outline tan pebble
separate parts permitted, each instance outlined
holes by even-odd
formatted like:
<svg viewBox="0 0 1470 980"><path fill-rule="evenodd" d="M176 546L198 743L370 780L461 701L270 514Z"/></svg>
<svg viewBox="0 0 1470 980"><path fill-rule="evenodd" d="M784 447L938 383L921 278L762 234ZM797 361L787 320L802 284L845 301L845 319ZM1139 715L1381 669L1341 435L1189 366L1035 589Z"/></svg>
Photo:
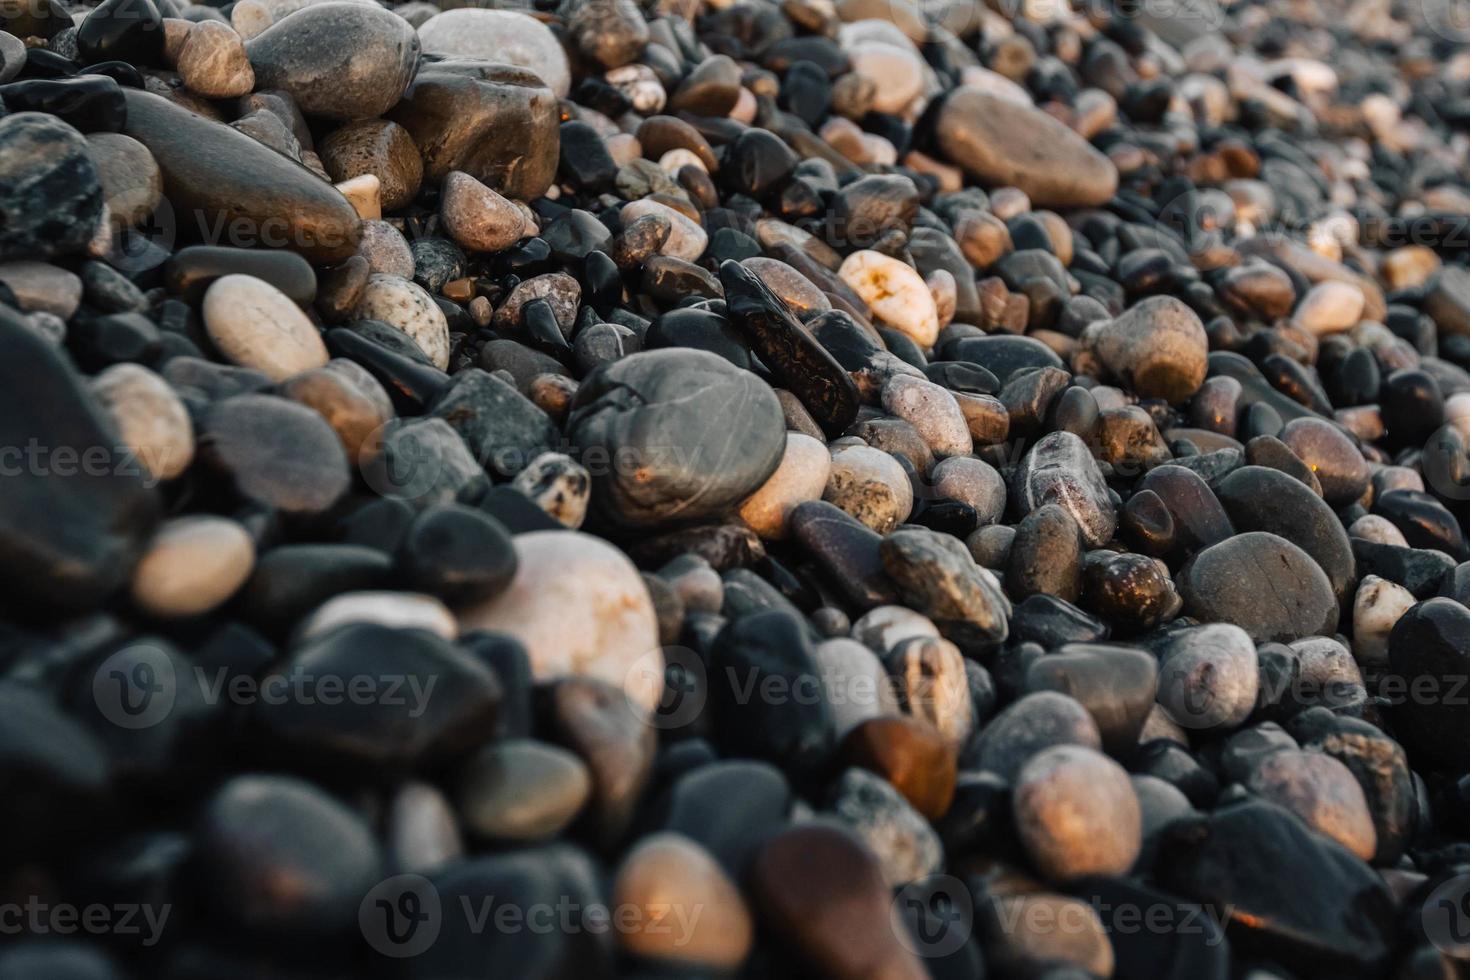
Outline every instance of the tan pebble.
<svg viewBox="0 0 1470 980"><path fill-rule="evenodd" d="M649 960L720 970L736 969L747 957L753 941L754 925L741 891L707 850L680 834L660 833L644 837L624 859L613 886L614 907L626 918L616 933L625 952ZM676 928L654 928L662 923L682 923Z"/></svg>
<svg viewBox="0 0 1470 980"><path fill-rule="evenodd" d="M914 269L896 259L872 250L861 250L847 257L839 268L838 276L862 298L878 320L908 336L922 347L931 347L937 338L939 329L938 314L933 297L924 281Z"/></svg>
<svg viewBox="0 0 1470 980"><path fill-rule="evenodd" d="M253 568L255 555L254 543L244 528L233 520L214 516L192 516L172 520L164 524L154 536L134 571L132 582L132 599L148 614L162 618L178 618L200 615L214 609L233 595L249 576Z"/></svg>
<svg viewBox="0 0 1470 980"><path fill-rule="evenodd" d="M798 432L787 432L786 447L777 469L760 488L740 505L739 516L761 537L768 540L784 540L788 535L787 520L792 509L802 502L821 499L827 484L832 462L826 445L816 439Z"/></svg>
<svg viewBox="0 0 1470 980"><path fill-rule="evenodd" d="M382 212L380 195L381 183L377 177L371 174L364 174L334 185L337 190L352 204L361 219L368 220L381 220Z"/></svg>
<svg viewBox="0 0 1470 980"><path fill-rule="evenodd" d="M217 21L204 20L194 24L187 37L176 61L180 77L191 90L210 98L235 98L249 93L255 85L255 76L240 35L232 28Z"/></svg>

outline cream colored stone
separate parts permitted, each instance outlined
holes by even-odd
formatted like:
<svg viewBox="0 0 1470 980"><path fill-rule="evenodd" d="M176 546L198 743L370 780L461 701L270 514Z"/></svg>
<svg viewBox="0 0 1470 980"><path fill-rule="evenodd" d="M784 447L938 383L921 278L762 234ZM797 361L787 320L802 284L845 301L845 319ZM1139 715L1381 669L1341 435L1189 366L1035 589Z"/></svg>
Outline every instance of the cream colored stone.
<svg viewBox="0 0 1470 980"><path fill-rule="evenodd" d="M237 522L218 516L190 516L169 520L156 532L134 571L132 582L132 596L137 605L150 615L161 618L180 618L201 615L217 607L230 598L249 577L254 565L255 549L250 534Z"/></svg>
<svg viewBox="0 0 1470 980"><path fill-rule="evenodd" d="M739 507L739 516L761 537L770 540L784 540L788 535L787 520L792 509L802 502L822 499L831 467L831 457L825 445L810 436L788 431L785 452L777 469L766 482Z"/></svg>
<svg viewBox="0 0 1470 980"><path fill-rule="evenodd" d="M846 257L838 271L839 277L860 296L882 323L905 334L922 347L931 347L939 334L938 314L933 297L923 279L914 269L896 259L872 250L861 250Z"/></svg>
<svg viewBox="0 0 1470 980"><path fill-rule="evenodd" d="M262 280L248 275L232 274L221 277L210 285L203 298L202 311L206 331L218 350L232 363L261 371L277 382L296 374L328 363L328 353L318 330L296 304L277 288Z"/></svg>

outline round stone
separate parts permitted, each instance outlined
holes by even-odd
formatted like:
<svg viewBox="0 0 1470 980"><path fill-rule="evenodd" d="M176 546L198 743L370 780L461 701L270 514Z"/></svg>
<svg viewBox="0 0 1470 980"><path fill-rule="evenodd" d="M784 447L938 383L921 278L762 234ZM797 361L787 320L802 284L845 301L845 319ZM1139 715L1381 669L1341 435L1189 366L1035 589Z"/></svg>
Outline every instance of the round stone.
<svg viewBox="0 0 1470 980"><path fill-rule="evenodd" d="M1281 434L1281 439L1313 472L1322 488L1323 499L1335 506L1343 506L1359 499L1367 488L1370 477L1368 463L1350 439L1338 428L1325 420L1313 418L1297 418L1287 423Z"/></svg>
<svg viewBox="0 0 1470 980"><path fill-rule="evenodd" d="M94 236L103 213L103 193L97 169L89 153L89 144L76 129L54 116L37 112L18 112L0 119L0 213L6 218L0 226L0 258L43 259L80 252Z"/></svg>
<svg viewBox="0 0 1470 980"><path fill-rule="evenodd" d="M254 543L244 527L232 520L211 516L191 516L173 519L162 525L149 543L133 574L132 595L138 606L150 615L168 619L203 615L229 599L248 578L253 568L255 552Z"/></svg>
<svg viewBox="0 0 1470 980"><path fill-rule="evenodd" d="M698 350L673 348L637 353L601 367L585 379L573 402L566 431L587 464L601 457L601 466L587 465L593 474L593 507L606 518L624 527L645 527L674 522L690 522L726 515L766 482L779 465L786 444L784 420L778 400L766 384L717 355Z"/></svg>
<svg viewBox="0 0 1470 980"><path fill-rule="evenodd" d="M411 338L437 368L444 369L449 366L449 335L448 324L443 312L424 289L406 278L376 273L370 276L355 313L356 318L381 321L398 329Z"/></svg>
<svg viewBox="0 0 1470 980"><path fill-rule="evenodd" d="M942 498L962 502L974 509L979 524L983 526L996 523L1003 517L1007 496L1005 482L999 471L984 461L968 456L953 456L938 463L931 473L933 489Z"/></svg>
<svg viewBox="0 0 1470 980"><path fill-rule="evenodd" d="M419 37L425 53L456 58L471 58L523 67L535 72L557 97L565 97L570 90L571 72L565 51L549 28L528 14L519 11L461 8L438 13L419 27Z"/></svg>
<svg viewBox="0 0 1470 980"><path fill-rule="evenodd" d="M791 511L802 502L821 499L827 483L831 465L831 456L823 443L809 436L794 432L787 432L785 452L777 469L760 488L740 505L739 516L761 537L770 540L783 540L788 536L787 519Z"/></svg>
<svg viewBox="0 0 1470 980"><path fill-rule="evenodd" d="M514 536L518 571L507 589L491 601L460 610L461 630L484 629L510 634L525 646L533 675L540 682L574 674L598 678L626 692L633 703L650 712L657 704L664 691L663 657L659 646L657 617L642 576L622 552L598 538L572 531L535 531Z"/></svg>
<svg viewBox="0 0 1470 980"><path fill-rule="evenodd" d="M323 166L334 182L341 182L369 174L379 178L382 209L393 212L407 205L417 193L423 178L423 161L407 130L390 120L368 119L351 122L335 130L318 144L318 152Z"/></svg>
<svg viewBox="0 0 1470 980"><path fill-rule="evenodd" d="M278 289L263 280L243 274L230 274L215 280L205 292L201 311L209 338L225 357L235 364L260 371L278 383L295 374L325 365L329 356L320 334L298 305Z"/></svg>
<svg viewBox="0 0 1470 980"><path fill-rule="evenodd" d="M285 399L266 395L246 394L215 401L204 418L202 445L206 447L209 462L229 477L243 498L290 513L319 513L331 507L347 490L351 479L346 455L336 434L319 414Z"/></svg>
<svg viewBox="0 0 1470 980"><path fill-rule="evenodd" d="M1132 867L1142 847L1142 816L1138 800L1126 770L1096 750L1074 745L1060 745L1042 750L1025 763L1018 772L1012 796L1017 832L1028 854L1040 870L1053 880L1066 881L1089 875L1125 875Z"/></svg>
<svg viewBox="0 0 1470 980"><path fill-rule="evenodd" d="M877 533L885 534L907 519L914 505L913 488L902 466L888 453L866 446L848 446L833 453L829 475L822 499L834 504Z"/></svg>
<svg viewBox="0 0 1470 980"><path fill-rule="evenodd" d="M1363 790L1350 769L1339 760L1323 753L1287 748L1268 753L1255 764L1246 783L1252 791L1296 814L1310 827L1341 844L1364 861L1372 861L1377 845L1377 835Z"/></svg>
<svg viewBox="0 0 1470 980"><path fill-rule="evenodd" d="M415 73L420 51L419 39L411 25L397 15L372 4L331 2L314 4L279 19L247 43L246 48L260 89L280 89L290 94L303 113L335 119L364 119L382 115L397 103Z"/></svg>
<svg viewBox="0 0 1470 980"><path fill-rule="evenodd" d="M1174 723L1187 730L1229 729L1243 723L1255 708L1260 677L1255 644L1244 630L1232 624L1222 623L1181 630L1171 635L1160 657L1158 701Z"/></svg>
<svg viewBox="0 0 1470 980"><path fill-rule="evenodd" d="M355 362L341 358L329 361L327 365L293 376L281 384L280 393L285 397L309 407L326 419L338 436L352 464L360 466L372 460L381 449L382 429L394 415L392 404L382 384L365 369Z"/></svg>
<svg viewBox="0 0 1470 980"><path fill-rule="evenodd" d="M184 404L172 387L162 378L144 366L122 362L107 368L92 379L92 391L111 417L124 443L150 476L157 480L173 479L186 471L194 456L195 446L192 422Z"/></svg>
<svg viewBox="0 0 1470 980"><path fill-rule="evenodd" d="M1101 750L1101 736L1093 716L1073 697L1054 691L1041 691L1023 696L995 717L982 731L972 750L977 768L993 772L1009 782L1016 782L1018 773L1031 758L1051 747L1068 745Z"/></svg>
<svg viewBox="0 0 1470 980"><path fill-rule="evenodd" d="M1171 296L1157 296L1143 300L1120 317L1089 326L1083 340L1111 372L1143 398L1158 397L1173 403L1184 402L1198 390L1205 377L1209 349L1205 331L1198 315L1181 301Z"/></svg>
<svg viewBox="0 0 1470 980"><path fill-rule="evenodd" d="M936 457L965 456L972 451L973 445L967 421L958 404L948 390L925 379L897 373L885 383L881 395L884 410L910 423Z"/></svg>
<svg viewBox="0 0 1470 980"><path fill-rule="evenodd" d="M152 214L162 198L162 177L157 164L145 146L123 133L91 133L87 137L88 150L100 178L106 209L115 230L141 224Z"/></svg>
<svg viewBox="0 0 1470 980"><path fill-rule="evenodd" d="M1074 433L1057 430L1045 436L1034 446L1023 461L1015 478L1014 494L1023 513L1028 513L1046 504L1058 504L1074 518L1088 546L1100 547L1110 540L1117 526L1117 515L1108 493L1107 485L1087 444Z"/></svg>

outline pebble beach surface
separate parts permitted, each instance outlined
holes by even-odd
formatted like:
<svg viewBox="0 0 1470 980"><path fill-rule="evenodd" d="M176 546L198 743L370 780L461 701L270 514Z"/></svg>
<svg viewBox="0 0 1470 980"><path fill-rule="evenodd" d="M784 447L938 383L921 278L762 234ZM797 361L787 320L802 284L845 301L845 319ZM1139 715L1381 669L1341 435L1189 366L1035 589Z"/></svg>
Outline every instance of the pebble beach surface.
<svg viewBox="0 0 1470 980"><path fill-rule="evenodd" d="M1159 0L1140 4L1058 0L549 0L489 7L334 0L0 0L0 980L591 980L985 980L1467 980L1470 964L1470 36L1449 0Z"/></svg>

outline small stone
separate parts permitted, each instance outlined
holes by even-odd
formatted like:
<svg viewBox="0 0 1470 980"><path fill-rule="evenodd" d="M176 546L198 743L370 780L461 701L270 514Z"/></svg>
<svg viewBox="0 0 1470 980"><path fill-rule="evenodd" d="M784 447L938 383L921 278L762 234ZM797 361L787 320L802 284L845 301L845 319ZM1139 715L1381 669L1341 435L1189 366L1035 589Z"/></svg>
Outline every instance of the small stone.
<svg viewBox="0 0 1470 980"><path fill-rule="evenodd" d="M1042 750L1027 761L1016 775L1012 804L1018 834L1034 864L1051 879L1063 882L1090 875L1125 875L1132 867L1142 847L1142 818L1138 800L1125 769L1094 749L1072 745L1060 745Z"/></svg>
<svg viewBox="0 0 1470 980"><path fill-rule="evenodd" d="M1313 470L1322 488L1323 499L1335 506L1342 506L1358 499L1368 487L1369 466L1356 447L1339 429L1324 420L1312 418L1299 418L1288 422L1281 434L1282 441Z"/></svg>
<svg viewBox="0 0 1470 980"><path fill-rule="evenodd" d="M446 641L455 637L455 623L453 615L444 604L434 597L426 594L397 591L363 591L342 593L327 600L298 625L297 633L300 638L325 637L348 625L419 631Z"/></svg>
<svg viewBox="0 0 1470 980"><path fill-rule="evenodd" d="M1160 657L1158 692L1158 702L1173 722L1185 730L1230 729L1242 724L1255 708L1260 680L1256 648L1249 635L1239 627L1228 622L1185 629L1172 634Z"/></svg>
<svg viewBox="0 0 1470 980"><path fill-rule="evenodd" d="M14 295L22 310L46 312L67 321L77 312L83 298L83 281L72 272L49 263L22 260L0 263L0 282Z"/></svg>
<svg viewBox="0 0 1470 980"><path fill-rule="evenodd" d="M341 182L369 174L378 178L383 210L394 211L406 206L418 192L423 176L423 161L408 132L396 123L378 118L351 122L335 130L317 146L324 167L334 182Z"/></svg>
<svg viewBox="0 0 1470 980"><path fill-rule="evenodd" d="M716 355L682 348L640 352L599 368L580 387L568 418L567 433L586 459L590 451L623 461L604 474L593 473L593 507L606 517L627 527L645 527L673 521L689 522L728 514L765 482L778 467L785 445L785 430L779 403L765 384Z"/></svg>
<svg viewBox="0 0 1470 980"><path fill-rule="evenodd" d="M763 538L769 540L784 540L788 535L787 520L792 510L802 502L822 499L831 467L831 457L825 445L812 437L789 431L786 435L786 448L777 469L760 488L740 505L739 516Z"/></svg>
<svg viewBox="0 0 1470 980"><path fill-rule="evenodd" d="M333 185L351 204L358 215L366 221L378 221L382 218L381 185L376 175L364 174Z"/></svg>
<svg viewBox="0 0 1470 980"><path fill-rule="evenodd" d="M627 953L651 961L713 970L734 969L745 961L754 939L754 924L740 890L708 852L682 834L658 833L642 838L623 860L611 889L615 908L634 910L636 927L618 930L620 944ZM705 914L689 921L688 931L657 929L651 924L665 920L671 909L702 909Z"/></svg>
<svg viewBox="0 0 1470 980"><path fill-rule="evenodd" d="M587 470L568 456L558 453L546 453L535 458L512 482L512 486L562 525L571 529L579 529L584 519L590 495L591 479Z"/></svg>
<svg viewBox="0 0 1470 980"><path fill-rule="evenodd" d="M1245 783L1252 791L1296 814L1308 826L1339 843L1364 861L1372 860L1377 845L1376 832L1362 789L1350 770L1340 761L1323 753L1288 748L1269 753L1256 763Z"/></svg>
<svg viewBox="0 0 1470 980"><path fill-rule="evenodd" d="M139 225L152 214L162 198L162 178L157 164L145 146L134 139L120 133L92 133L87 136L88 150L100 179L105 205L115 231Z"/></svg>
<svg viewBox="0 0 1470 980"><path fill-rule="evenodd" d="M509 588L490 602L460 611L461 630L484 629L510 634L526 647L534 676L542 682L569 675L593 676L625 691L633 702L651 712L662 696L664 684L663 660L658 641L657 619L647 589L633 564L620 551L597 538L574 531L538 531L514 536L518 570Z"/></svg>
<svg viewBox="0 0 1470 980"><path fill-rule="evenodd" d="M879 534L885 534L907 519L913 507L913 489L904 470L893 457L883 451L864 446L850 446L833 453L831 468L822 499L834 504Z"/></svg>
<svg viewBox="0 0 1470 980"><path fill-rule="evenodd" d="M203 421L201 442L210 463L230 478L243 498L290 513L310 514L325 511L348 489L350 473L345 452L335 433L321 416L307 408L282 398L245 393L214 402Z"/></svg>
<svg viewBox="0 0 1470 980"><path fill-rule="evenodd" d="M999 583L990 571L976 565L966 549L952 538L927 531L899 529L885 538L879 549L884 568L894 581L906 602L930 618L945 636L970 654L995 648L1006 639L1011 608Z"/></svg>
<svg viewBox="0 0 1470 980"><path fill-rule="evenodd" d="M295 374L325 365L328 359L327 350L316 328L296 304L282 292L264 281L248 275L233 274L216 279L205 292L202 309L205 326L211 340L232 363L262 371L274 381L281 381Z"/></svg>
<svg viewBox="0 0 1470 980"><path fill-rule="evenodd" d="M532 739L510 739L488 744L460 769L455 796L456 809L467 830L480 839L493 842L522 843L551 839L559 834L584 807L591 793L591 781L587 768L572 752Z"/></svg>
<svg viewBox="0 0 1470 980"><path fill-rule="evenodd" d="M892 377L885 384L882 391L883 407L891 414L912 424L936 457L967 456L974 447L965 416L948 390L927 380L900 374Z"/></svg>
<svg viewBox="0 0 1470 980"><path fill-rule="evenodd" d="M239 33L224 24L206 20L195 24L190 30L177 62L177 68L184 83L192 90L210 98L232 98L247 94L255 88L255 76Z"/></svg>
<svg viewBox="0 0 1470 980"><path fill-rule="evenodd" d="M135 602L147 614L167 619L202 615L217 607L231 597L247 579L253 568L255 552L254 543L242 525L228 519L209 516L179 517L163 524L149 543L133 574L132 595Z"/></svg>
<svg viewBox="0 0 1470 980"><path fill-rule="evenodd" d="M838 270L838 276L872 308L875 317L888 326L899 331L922 347L931 347L937 338L939 329L938 316L933 297L918 272L898 260L871 250L863 250L850 255Z"/></svg>
<svg viewBox="0 0 1470 980"><path fill-rule="evenodd" d="M80 252L90 240L102 216L103 194L98 171L88 151L89 145L77 131L56 117L36 112L20 112L0 118L0 211L6 218L0 233L0 259L44 259Z"/></svg>
<svg viewBox="0 0 1470 980"><path fill-rule="evenodd" d="M1100 206L1109 202L1117 188L1118 174L1111 161L1065 125L1043 111L992 94L977 86L961 86L947 97L935 127L941 149L948 158L985 184L1018 187L1038 206L1059 208Z"/></svg>
<svg viewBox="0 0 1470 980"><path fill-rule="evenodd" d="M837 780L831 794L830 808L835 816L854 831L879 858L885 880L891 887L898 888L939 871L942 865L943 851L939 836L924 818L914 810L897 790L883 779L863 769L849 768Z"/></svg>
<svg viewBox="0 0 1470 980"><path fill-rule="evenodd" d="M913 716L874 718L857 726L844 738L841 755L845 762L875 773L892 785L916 811L930 821L939 820L949 809L954 797L957 774L956 755L952 746L936 729Z"/></svg>
<svg viewBox="0 0 1470 980"><path fill-rule="evenodd" d="M1015 477L1012 494L1025 514L1047 503L1056 503L1072 515L1089 547L1100 547L1111 538L1116 528L1117 517L1101 473L1087 446L1078 436L1066 431L1056 431L1042 438L1028 453Z"/></svg>
<svg viewBox="0 0 1470 980"><path fill-rule="evenodd" d="M524 221L518 209L508 200L467 174L456 171L446 176L441 188L440 213L445 229L456 242L469 251L498 252L510 247L522 238Z"/></svg>
<svg viewBox="0 0 1470 980"><path fill-rule="evenodd" d="M708 235L698 222L671 207L654 200L645 198L628 203L621 208L620 215L625 227L647 215L659 215L670 222L670 232L657 251L661 254L691 262L698 261L708 245Z"/></svg>
<svg viewBox="0 0 1470 980"><path fill-rule="evenodd" d="M124 443L153 479L160 480L173 479L182 474L193 460L195 449L193 427L185 406L173 388L159 376L141 365L122 363L107 368L92 379L92 392L108 412Z"/></svg>
<svg viewBox="0 0 1470 980"><path fill-rule="evenodd" d="M1240 534L1204 550L1180 572L1179 582L1186 613L1206 622L1234 623L1242 627L1255 641L1291 641L1307 635L1331 634L1337 625L1339 609L1326 574L1304 551L1282 538L1264 531ZM1272 600L1264 603L1263 594Z"/></svg>
<svg viewBox="0 0 1470 980"><path fill-rule="evenodd" d="M424 289L415 283L400 277L375 273L369 279L355 313L358 318L385 322L406 334L429 358L431 363L442 370L449 366L449 346L448 325L443 313Z"/></svg>
<svg viewBox="0 0 1470 980"><path fill-rule="evenodd" d="M1112 373L1142 397L1160 397L1172 403L1184 402L1197 391L1204 380L1207 366L1208 342L1200 318L1181 301L1169 295L1144 299L1119 318L1088 327L1084 340Z"/></svg>
<svg viewBox="0 0 1470 980"><path fill-rule="evenodd" d="M1014 782L1023 766L1039 753L1051 747L1068 745L1100 750L1102 742L1098 728L1090 713L1072 697L1053 691L1043 691L1024 695L999 714L985 727L967 755L973 755L976 768L994 772L1008 782Z"/></svg>
<svg viewBox="0 0 1470 980"><path fill-rule="evenodd" d="M966 456L954 456L940 461L931 473L934 491L942 498L962 502L974 509L978 523L983 526L994 524L1003 517L1006 501L1006 487L1002 475L993 467L981 460Z"/></svg>
<svg viewBox="0 0 1470 980"><path fill-rule="evenodd" d="M1315 335L1323 335L1348 330L1357 324L1362 317L1365 301L1362 290L1352 283L1337 281L1325 281L1312 287L1297 306L1292 316L1293 324Z"/></svg>

